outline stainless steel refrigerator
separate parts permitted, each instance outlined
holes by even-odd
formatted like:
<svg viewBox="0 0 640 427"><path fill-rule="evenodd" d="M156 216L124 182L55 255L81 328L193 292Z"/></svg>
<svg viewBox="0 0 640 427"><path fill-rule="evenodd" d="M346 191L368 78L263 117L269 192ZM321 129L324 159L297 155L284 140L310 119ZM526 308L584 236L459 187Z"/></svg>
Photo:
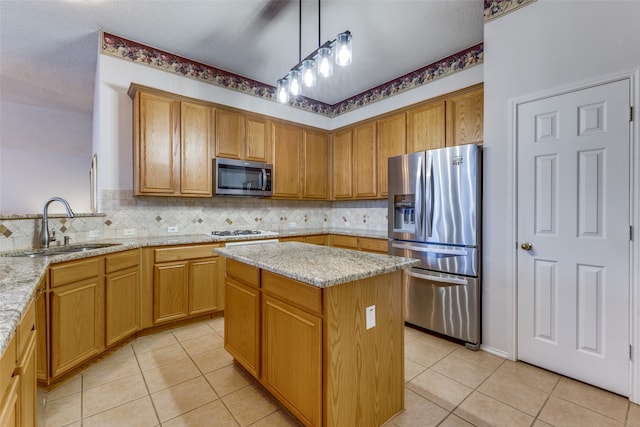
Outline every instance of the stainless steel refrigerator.
<svg viewBox="0 0 640 427"><path fill-rule="evenodd" d="M389 206L388 210L389 234L389 254L420 259L422 264L405 272L405 298L406 322L465 342L467 347L475 350L479 348L481 337L481 241L482 155L481 146L469 144L392 157L388 159Z"/></svg>

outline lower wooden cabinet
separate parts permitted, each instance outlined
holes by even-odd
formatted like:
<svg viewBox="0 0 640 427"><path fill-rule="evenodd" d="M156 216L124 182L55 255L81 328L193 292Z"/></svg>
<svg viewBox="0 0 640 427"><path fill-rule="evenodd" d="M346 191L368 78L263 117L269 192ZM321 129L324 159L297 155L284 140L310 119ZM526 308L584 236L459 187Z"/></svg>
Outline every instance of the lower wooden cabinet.
<svg viewBox="0 0 640 427"><path fill-rule="evenodd" d="M69 285L53 288L50 292L51 313L50 318L50 353L51 357L50 368L50 376L54 378L78 366L83 362L100 353L104 348L104 291L103 278L97 275L93 278L85 279Z"/></svg>
<svg viewBox="0 0 640 427"><path fill-rule="evenodd" d="M388 254L388 239L353 236L333 234L329 236L330 246L348 249L384 254Z"/></svg>
<svg viewBox="0 0 640 427"><path fill-rule="evenodd" d="M263 364L262 373L263 383L268 390L281 400L286 401L288 408L307 425L321 426L322 414L322 319L270 295L264 295L262 305L262 320L263 324L262 335L263 354L262 359Z"/></svg>
<svg viewBox="0 0 640 427"><path fill-rule="evenodd" d="M213 248L220 246L216 244L210 245L200 245L182 246L154 249L153 286L153 323L157 324L189 317L222 309L221 287L223 282L223 270L219 256L213 253Z"/></svg>
<svg viewBox="0 0 640 427"><path fill-rule="evenodd" d="M110 346L136 333L140 328L140 251L136 249L106 256L105 303L105 320L106 324L105 337L105 346Z"/></svg>
<svg viewBox="0 0 640 427"><path fill-rule="evenodd" d="M260 294L259 288L241 282L235 279L228 277L225 282L225 349L246 369L255 377L259 377L261 373L260 368ZM228 322L235 326L231 329L227 329Z"/></svg>
<svg viewBox="0 0 640 427"><path fill-rule="evenodd" d="M5 427L13 426L30 427L36 427L37 390L36 381L36 350L37 346L35 301L32 301L22 318L16 330L0 360L0 426Z"/></svg>
<svg viewBox="0 0 640 427"><path fill-rule="evenodd" d="M317 235L294 236L286 237L280 237L278 242L288 242L295 241L305 243L321 245L327 245L328 239L327 234L321 234Z"/></svg>

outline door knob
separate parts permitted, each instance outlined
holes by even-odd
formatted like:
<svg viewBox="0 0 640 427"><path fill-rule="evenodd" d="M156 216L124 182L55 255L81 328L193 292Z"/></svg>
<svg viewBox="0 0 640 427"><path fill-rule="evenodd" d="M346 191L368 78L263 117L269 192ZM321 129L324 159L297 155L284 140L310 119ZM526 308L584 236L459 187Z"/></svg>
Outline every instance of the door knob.
<svg viewBox="0 0 640 427"><path fill-rule="evenodd" d="M530 251L532 248L532 244L528 242L523 242L521 245L521 249L525 250L526 251Z"/></svg>

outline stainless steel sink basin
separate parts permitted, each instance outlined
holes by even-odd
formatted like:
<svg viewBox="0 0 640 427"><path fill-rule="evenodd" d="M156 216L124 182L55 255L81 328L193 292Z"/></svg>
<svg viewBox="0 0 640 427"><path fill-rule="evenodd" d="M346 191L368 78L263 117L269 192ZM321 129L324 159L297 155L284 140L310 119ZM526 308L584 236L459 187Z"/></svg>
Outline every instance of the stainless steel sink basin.
<svg viewBox="0 0 640 427"><path fill-rule="evenodd" d="M120 243L95 243L91 244L83 244L42 249L20 252L6 255L12 257L32 257L30 258L64 254L71 253L84 252L108 247L120 245Z"/></svg>

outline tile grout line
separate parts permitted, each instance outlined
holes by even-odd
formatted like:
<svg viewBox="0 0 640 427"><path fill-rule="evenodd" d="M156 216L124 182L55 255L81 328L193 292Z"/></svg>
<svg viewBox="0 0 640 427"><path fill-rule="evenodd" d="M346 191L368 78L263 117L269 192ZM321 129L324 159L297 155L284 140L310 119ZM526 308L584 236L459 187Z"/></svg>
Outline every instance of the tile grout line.
<svg viewBox="0 0 640 427"><path fill-rule="evenodd" d="M136 363L138 366L139 371L147 391L147 397L149 398L157 420L158 422L157 426L161 426L162 424L157 410L156 405L153 399L148 385L138 358L138 353L135 349L133 345L134 340L130 343L132 351L136 360Z"/></svg>

